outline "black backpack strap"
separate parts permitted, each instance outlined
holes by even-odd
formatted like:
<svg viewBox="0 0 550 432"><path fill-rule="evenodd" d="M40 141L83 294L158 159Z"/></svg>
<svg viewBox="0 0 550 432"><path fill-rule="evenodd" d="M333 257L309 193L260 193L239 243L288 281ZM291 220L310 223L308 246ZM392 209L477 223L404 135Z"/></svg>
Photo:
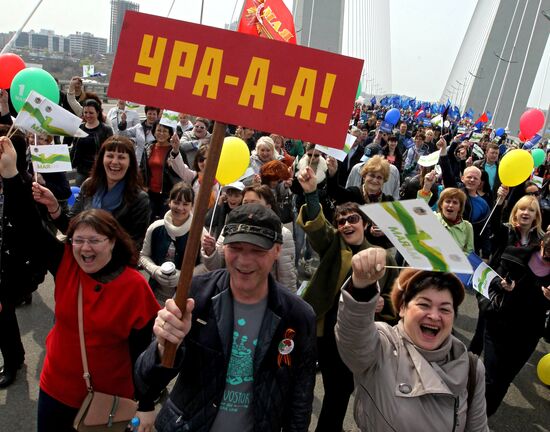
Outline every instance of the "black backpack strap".
<svg viewBox="0 0 550 432"><path fill-rule="evenodd" d="M468 410L472 406L473 400L475 393L476 387L477 365L478 360L478 356L472 352L468 351L469 364L469 368L467 386L467 398Z"/></svg>

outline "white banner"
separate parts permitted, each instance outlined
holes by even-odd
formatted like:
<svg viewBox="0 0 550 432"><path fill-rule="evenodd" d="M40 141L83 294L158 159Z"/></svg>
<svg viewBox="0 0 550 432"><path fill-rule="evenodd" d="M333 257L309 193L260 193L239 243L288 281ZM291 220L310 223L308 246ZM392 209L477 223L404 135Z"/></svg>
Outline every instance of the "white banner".
<svg viewBox="0 0 550 432"><path fill-rule="evenodd" d="M344 150L341 150L316 144L315 149L328 155L340 161L341 163L346 158L347 154Z"/></svg>
<svg viewBox="0 0 550 432"><path fill-rule="evenodd" d="M163 110L161 118L159 122L159 124L169 127L175 130L176 129L179 118L179 113L174 111L167 110Z"/></svg>
<svg viewBox="0 0 550 432"><path fill-rule="evenodd" d="M419 166L425 167L429 167L437 165L439 161L440 155L440 150L438 150L428 155L422 156L420 156L417 162Z"/></svg>
<svg viewBox="0 0 550 432"><path fill-rule="evenodd" d="M424 200L412 200L385 202L360 206L366 215L377 225L404 257L410 267L427 270L473 274L473 269L467 258L456 242L447 231L439 222L430 208Z"/></svg>
<svg viewBox="0 0 550 432"><path fill-rule="evenodd" d="M489 286L492 281L495 277L500 277L493 269L483 262L475 269L472 279L472 285L473 289L477 291L481 294L487 298L489 298Z"/></svg>
<svg viewBox="0 0 550 432"><path fill-rule="evenodd" d="M95 66L93 65L82 65L83 72L82 76L83 78L87 78L95 74Z"/></svg>
<svg viewBox="0 0 550 432"><path fill-rule="evenodd" d="M32 164L35 172L40 173L67 172L72 170L68 146L66 145L57 145L33 145L29 146L30 150Z"/></svg>
<svg viewBox="0 0 550 432"><path fill-rule="evenodd" d="M89 135L79 128L82 122L81 118L76 116L70 112L34 91L31 91L27 98L14 122L15 126L24 131L39 134L56 136L63 136L84 137Z"/></svg>

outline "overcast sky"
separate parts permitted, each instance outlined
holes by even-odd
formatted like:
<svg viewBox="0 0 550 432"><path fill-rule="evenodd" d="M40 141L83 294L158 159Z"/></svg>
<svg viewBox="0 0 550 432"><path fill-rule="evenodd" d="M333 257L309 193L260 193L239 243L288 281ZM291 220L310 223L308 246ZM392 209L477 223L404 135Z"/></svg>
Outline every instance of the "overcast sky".
<svg viewBox="0 0 550 432"><path fill-rule="evenodd" d="M438 100L443 90L478 0L390 0L390 6L393 92L417 97L422 100ZM110 0L44 0L24 30L52 29L58 34L66 36L77 31L86 31L101 37L109 38L110 10ZM222 27L233 17L238 17L244 0L204 0L203 24ZM15 8L12 0L0 0L0 8L4 13L0 25L0 33L16 30L30 13L39 0L20 0ZM201 10L201 0L176 0L169 17L199 23ZM173 0L133 0L140 4L140 12L164 16L168 13ZM529 102L530 107L538 104L550 49L548 42ZM545 83L541 106L545 110L550 103L550 76ZM294 0L283 0L291 8Z"/></svg>

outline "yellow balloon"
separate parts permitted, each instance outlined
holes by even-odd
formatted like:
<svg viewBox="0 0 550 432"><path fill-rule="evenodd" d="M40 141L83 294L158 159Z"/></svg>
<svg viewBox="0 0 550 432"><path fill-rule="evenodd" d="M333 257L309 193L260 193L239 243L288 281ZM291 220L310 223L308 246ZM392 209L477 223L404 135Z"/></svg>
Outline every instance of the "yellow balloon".
<svg viewBox="0 0 550 432"><path fill-rule="evenodd" d="M250 154L247 144L241 139L237 137L227 137L224 139L216 174L216 179L220 184L225 185L237 181L245 172L250 162Z"/></svg>
<svg viewBox="0 0 550 432"><path fill-rule="evenodd" d="M542 382L546 385L550 385L550 353L542 357L537 366L537 374L541 382Z"/></svg>
<svg viewBox="0 0 550 432"><path fill-rule="evenodd" d="M534 166L534 162L532 157L528 151L520 149L514 149L505 154L499 165L498 174L502 184L509 187L517 186L528 178L532 173Z"/></svg>

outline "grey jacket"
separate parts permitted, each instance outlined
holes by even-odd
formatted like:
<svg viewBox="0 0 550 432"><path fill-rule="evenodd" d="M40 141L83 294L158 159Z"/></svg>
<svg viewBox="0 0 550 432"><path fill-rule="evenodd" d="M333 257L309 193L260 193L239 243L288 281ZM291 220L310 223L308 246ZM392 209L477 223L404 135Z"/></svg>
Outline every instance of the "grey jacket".
<svg viewBox="0 0 550 432"><path fill-rule="evenodd" d="M354 412L355 420L361 431L392 432L463 432L488 432L485 397L485 371L482 363L478 360L475 389L472 406L468 410L467 401L467 384L469 368L468 354L465 345L454 336L437 351L447 350L441 354L445 361L429 362L412 343L402 336L401 323L393 327L385 323L374 321L374 311L378 297L378 293L367 302L356 301L347 289L348 282L342 289L337 325L335 329L338 348L344 362L354 374L356 392Z"/></svg>
<svg viewBox="0 0 550 432"><path fill-rule="evenodd" d="M208 131L207 135L203 138L197 138L192 130L183 133L180 139L180 148L184 153L186 158L186 162L189 167L194 168L194 160L199 147L201 146L204 141L208 139L211 135Z"/></svg>

